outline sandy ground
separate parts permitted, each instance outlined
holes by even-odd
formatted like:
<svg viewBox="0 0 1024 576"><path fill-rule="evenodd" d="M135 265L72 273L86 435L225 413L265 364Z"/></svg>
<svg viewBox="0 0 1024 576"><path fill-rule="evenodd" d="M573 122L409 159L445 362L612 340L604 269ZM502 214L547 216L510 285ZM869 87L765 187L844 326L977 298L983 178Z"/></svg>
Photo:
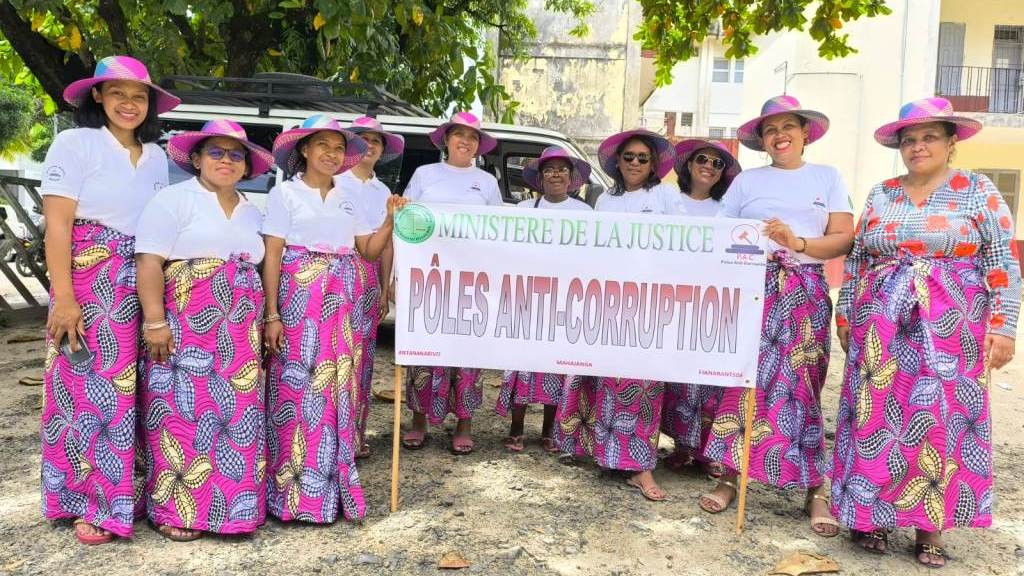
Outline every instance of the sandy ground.
<svg viewBox="0 0 1024 576"><path fill-rule="evenodd" d="M604 474L590 464L566 465L543 453L533 442L523 454L511 455L500 446L508 425L490 409L481 410L475 424L478 449L468 457L453 457L445 448L451 429L433 431L433 441L425 450L401 454L402 504L400 512L388 514L392 404L374 404L370 424L373 458L359 466L370 509L363 524L339 523L331 526L287 525L271 520L252 537L225 539L211 537L189 544L175 544L160 537L144 522L137 523L135 539L91 549L76 544L69 524L44 522L39 513L39 409L41 388L18 385L20 376L41 374L42 342L10 343L12 336L41 335L42 325L0 331L0 572L23 574L283 574L435 574L438 559L447 551L459 550L473 565L464 572L486 574L643 575L702 575L763 574L794 549L824 553L839 562L842 574L925 574L912 560L912 532L902 531L893 536L891 553L883 557L860 553L845 535L825 540L812 535L801 511L802 495L780 493L755 484L750 488L746 532L734 535L735 508L715 517L699 511L695 498L711 484L695 472L679 474L659 468L655 477L672 497L668 503L649 503L619 478ZM951 532L946 538L953 560L942 575L1024 575L1024 488L1017 479L1024 471L1023 360L993 375L994 439L998 498L993 529ZM825 398L828 427L833 429L841 353L837 345ZM377 386L389 386L392 380L391 345L386 340L377 359ZM497 373L487 374L486 407L495 404ZM526 433L539 436L540 413L531 411Z"/></svg>

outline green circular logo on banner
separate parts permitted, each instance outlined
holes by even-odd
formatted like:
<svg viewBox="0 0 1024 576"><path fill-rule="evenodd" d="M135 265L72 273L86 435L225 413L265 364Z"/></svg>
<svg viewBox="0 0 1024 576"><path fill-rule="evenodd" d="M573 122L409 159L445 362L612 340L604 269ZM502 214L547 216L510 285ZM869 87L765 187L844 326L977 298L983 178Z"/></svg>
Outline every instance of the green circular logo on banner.
<svg viewBox="0 0 1024 576"><path fill-rule="evenodd" d="M394 229L398 237L408 243L416 244L424 241L432 235L435 227L435 221L432 212L425 206L421 204L408 204L395 215Z"/></svg>

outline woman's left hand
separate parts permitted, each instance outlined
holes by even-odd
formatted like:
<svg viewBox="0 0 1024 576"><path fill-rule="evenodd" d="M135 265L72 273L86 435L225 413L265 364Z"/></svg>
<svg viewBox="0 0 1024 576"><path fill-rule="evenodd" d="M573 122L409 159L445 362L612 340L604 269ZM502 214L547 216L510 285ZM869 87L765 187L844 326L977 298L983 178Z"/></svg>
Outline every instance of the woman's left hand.
<svg viewBox="0 0 1024 576"><path fill-rule="evenodd" d="M999 369L1006 365L1014 357L1015 340L1006 336L994 334L987 334L985 338L984 345L985 354L990 368Z"/></svg>
<svg viewBox="0 0 1024 576"><path fill-rule="evenodd" d="M388 197L386 205L388 217L393 217L395 213L407 204L409 200L399 195L393 194Z"/></svg>
<svg viewBox="0 0 1024 576"><path fill-rule="evenodd" d="M765 221L763 231L772 241L781 246L794 251L801 247L801 242L786 223L777 218L770 218Z"/></svg>

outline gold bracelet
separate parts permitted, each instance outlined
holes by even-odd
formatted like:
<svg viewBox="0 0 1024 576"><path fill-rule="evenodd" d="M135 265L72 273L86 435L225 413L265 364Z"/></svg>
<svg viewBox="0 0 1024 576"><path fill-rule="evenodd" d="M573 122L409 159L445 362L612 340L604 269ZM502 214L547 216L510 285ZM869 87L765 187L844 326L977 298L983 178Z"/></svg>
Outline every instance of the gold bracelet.
<svg viewBox="0 0 1024 576"><path fill-rule="evenodd" d="M281 321L281 317L280 314L269 314L271 315L267 315L264 319L264 323L274 322Z"/></svg>
<svg viewBox="0 0 1024 576"><path fill-rule="evenodd" d="M166 327L168 326L168 322L165 320L149 323L143 323L142 327L144 331L154 330Z"/></svg>

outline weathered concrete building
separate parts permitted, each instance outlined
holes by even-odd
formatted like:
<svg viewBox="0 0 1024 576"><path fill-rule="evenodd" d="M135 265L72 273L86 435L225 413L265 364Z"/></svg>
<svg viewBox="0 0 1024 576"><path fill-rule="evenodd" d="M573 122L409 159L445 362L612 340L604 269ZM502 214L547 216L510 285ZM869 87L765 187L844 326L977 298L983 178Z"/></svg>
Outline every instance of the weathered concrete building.
<svg viewBox="0 0 1024 576"><path fill-rule="evenodd" d="M635 0L597 0L598 12L588 19L590 34L582 39L570 36L569 32L575 25L574 17L545 11L543 0L531 0L528 11L538 30L538 38L527 49L530 57L523 62L500 57L500 81L521 105L516 119L518 123L557 130L569 135L589 153L594 153L601 140L613 133L640 125L640 104L653 89L653 75L642 65L640 44L631 37L641 19L641 7Z"/></svg>

